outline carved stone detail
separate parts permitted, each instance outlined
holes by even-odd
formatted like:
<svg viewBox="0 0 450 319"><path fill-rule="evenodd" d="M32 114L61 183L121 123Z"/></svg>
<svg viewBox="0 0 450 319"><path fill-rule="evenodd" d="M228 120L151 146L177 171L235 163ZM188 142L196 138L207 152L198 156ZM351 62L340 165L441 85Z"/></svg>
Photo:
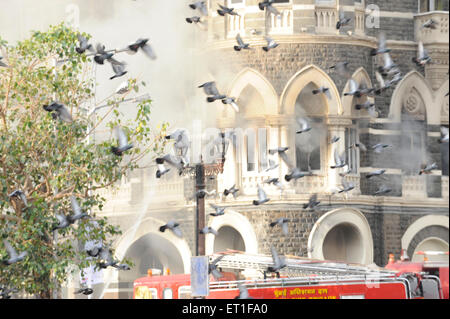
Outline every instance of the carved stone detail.
<svg viewBox="0 0 450 319"><path fill-rule="evenodd" d="M421 97L419 92L414 88L412 88L409 93L410 94L406 94L403 100L403 113L416 116L421 115L425 115L425 105Z"/></svg>

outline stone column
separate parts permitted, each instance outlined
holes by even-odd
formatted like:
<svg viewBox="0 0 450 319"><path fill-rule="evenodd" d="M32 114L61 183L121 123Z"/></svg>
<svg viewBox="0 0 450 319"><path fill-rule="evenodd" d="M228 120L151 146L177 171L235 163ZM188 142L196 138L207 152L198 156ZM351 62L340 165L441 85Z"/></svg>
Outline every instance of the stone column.
<svg viewBox="0 0 450 319"><path fill-rule="evenodd" d="M337 117L328 117L326 123L328 127L328 136L327 143L332 136L340 137L340 140L336 143L332 144L328 144L328 149L327 156L323 159L322 164L324 168L325 166L327 173L328 192L332 192L333 189L341 185L341 178L338 174L346 168L332 169L330 167L335 165L335 161L334 157L335 149L337 149L339 154L342 154L345 150L345 129L353 124L350 118Z"/></svg>

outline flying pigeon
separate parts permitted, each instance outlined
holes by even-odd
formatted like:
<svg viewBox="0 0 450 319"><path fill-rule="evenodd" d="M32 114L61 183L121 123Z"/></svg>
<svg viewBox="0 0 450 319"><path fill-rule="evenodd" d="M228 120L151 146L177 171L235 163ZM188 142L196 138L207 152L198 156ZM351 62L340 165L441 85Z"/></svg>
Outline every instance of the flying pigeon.
<svg viewBox="0 0 450 319"><path fill-rule="evenodd" d="M71 223L66 215L62 214L56 214L55 216L58 221L58 224L53 227L52 230L53 231L60 229L63 229L68 227L72 224Z"/></svg>
<svg viewBox="0 0 450 319"><path fill-rule="evenodd" d="M441 132L441 136L439 140L437 141L441 144L445 143L448 144L449 142L449 129L446 127L442 126L440 130Z"/></svg>
<svg viewBox="0 0 450 319"><path fill-rule="evenodd" d="M270 50L275 48L279 46L279 44L275 42L272 38L266 36L265 38L267 42L267 46L264 46L263 49L265 52L269 52Z"/></svg>
<svg viewBox="0 0 450 319"><path fill-rule="evenodd" d="M99 254L98 258L99 256L100 261L98 265L101 269L105 269L110 266L116 268L120 270L130 270L129 266L125 264L118 264L118 261L117 261L113 259L111 250L107 248L101 248Z"/></svg>
<svg viewBox="0 0 450 319"><path fill-rule="evenodd" d="M334 155L335 165L330 167L332 169L341 168L347 165L346 161L345 150L340 156L337 149L335 149Z"/></svg>
<svg viewBox="0 0 450 319"><path fill-rule="evenodd" d="M355 107L358 110L364 109L367 110L368 114L372 117L378 117L378 115L376 111L376 107L375 104L370 102L371 101L367 101L363 104L356 104Z"/></svg>
<svg viewBox="0 0 450 319"><path fill-rule="evenodd" d="M208 191L205 189L201 189L196 192L196 197L199 198L203 198L207 196L211 196L216 194L216 190Z"/></svg>
<svg viewBox="0 0 450 319"><path fill-rule="evenodd" d="M372 145L372 149L377 153L380 153L385 149L391 146L387 144L378 143L380 144L377 144L373 146Z"/></svg>
<svg viewBox="0 0 450 319"><path fill-rule="evenodd" d="M214 229L211 227L204 227L203 229L199 231L200 234L204 234L205 235L209 233L214 235L217 236L218 234L218 232Z"/></svg>
<svg viewBox="0 0 450 319"><path fill-rule="evenodd" d="M163 175L167 174L170 170L170 169L165 167L164 164L157 164L158 168L156 172L156 178L160 179Z"/></svg>
<svg viewBox="0 0 450 319"><path fill-rule="evenodd" d="M230 8L223 6L219 4L217 5L221 8L217 10L217 11L220 16L225 16L226 14L233 15L239 15L238 13L234 11L234 8Z"/></svg>
<svg viewBox="0 0 450 319"><path fill-rule="evenodd" d="M4 245L9 257L8 259L3 260L3 263L7 265L11 265L18 262L21 262L28 254L26 251L22 252L19 254L12 246L9 242L8 240L4 239L3 241Z"/></svg>
<svg viewBox="0 0 450 319"><path fill-rule="evenodd" d="M331 94L330 93L329 88L322 86L318 89L316 89L312 91L313 95L318 95L316 94L322 93L326 95L329 100L333 99L332 98Z"/></svg>
<svg viewBox="0 0 450 319"><path fill-rule="evenodd" d="M289 182L292 180L296 180L302 178L306 176L310 176L311 174L310 172L306 173L300 171L297 167L293 167L290 172L289 174L285 175L285 179L288 183Z"/></svg>
<svg viewBox="0 0 450 319"><path fill-rule="evenodd" d="M333 136L330 141L330 144L333 144L339 141L340 139L340 137L334 136Z"/></svg>
<svg viewBox="0 0 450 319"><path fill-rule="evenodd" d="M8 68L9 66L3 62L1 60L4 58L0 56L0 67L3 67Z"/></svg>
<svg viewBox="0 0 450 319"><path fill-rule="evenodd" d="M85 37L80 34L77 34L77 37L79 42L79 46L77 47L76 48L77 53L81 54L88 50L94 53L95 51L92 45L88 43L88 41Z"/></svg>
<svg viewBox="0 0 450 319"><path fill-rule="evenodd" d="M303 205L303 209L309 209L314 210L320 203L320 201L317 201L318 196L317 194L313 194L310 198L308 203L307 203Z"/></svg>
<svg viewBox="0 0 450 319"><path fill-rule="evenodd" d="M284 235L288 235L288 224L290 221L289 219L285 218L282 218L278 219L274 222L272 222L269 224L272 228L278 225L282 227L282 232L283 230Z"/></svg>
<svg viewBox="0 0 450 319"><path fill-rule="evenodd" d="M355 143L350 146L349 149L353 148L357 149L355 148L359 148L361 151L366 152L367 150L366 146L363 143L359 142L357 143Z"/></svg>
<svg viewBox="0 0 450 319"><path fill-rule="evenodd" d="M273 170L279 167L279 164L278 164L274 161L270 159L269 160L269 166L266 170L266 172Z"/></svg>
<svg viewBox="0 0 450 319"><path fill-rule="evenodd" d="M336 70L339 76L345 79L350 78L350 71L348 67L349 63L345 61L344 62L340 62L335 65L331 66L330 69L335 70Z"/></svg>
<svg viewBox="0 0 450 319"><path fill-rule="evenodd" d="M384 76L386 76L394 72L399 72L398 67L398 65L394 63L389 53L384 53L383 56L383 65L378 67L378 72L380 73Z"/></svg>
<svg viewBox="0 0 450 319"><path fill-rule="evenodd" d="M16 293L20 291L16 288L8 288L0 286L0 295L1 299L11 299L13 293Z"/></svg>
<svg viewBox="0 0 450 319"><path fill-rule="evenodd" d="M225 214L225 209L224 207L220 207L213 204L210 204L210 208L211 206L215 211L214 213L210 213L210 215L216 217L221 216Z"/></svg>
<svg viewBox="0 0 450 319"><path fill-rule="evenodd" d="M375 196L380 195L384 195L389 193L392 192L392 189L384 185L382 185L373 195Z"/></svg>
<svg viewBox="0 0 450 319"><path fill-rule="evenodd" d="M236 188L236 185L234 185L229 189L225 189L223 193L226 198L229 194L232 194L235 199L237 196L237 192L240 190Z"/></svg>
<svg viewBox="0 0 450 319"><path fill-rule="evenodd" d="M193 23L197 23L196 24L201 22L201 18L197 16L192 16L194 17L190 17L186 18L186 21L191 24Z"/></svg>
<svg viewBox="0 0 450 319"><path fill-rule="evenodd" d="M295 132L298 134L300 134L305 133L311 131L312 128L306 119L302 118L297 118L297 123L299 124L300 128L300 129Z"/></svg>
<svg viewBox="0 0 450 319"><path fill-rule="evenodd" d="M228 98L224 95L220 94L216 86L216 83L214 82L207 82L198 87L203 89L207 96L208 94L207 101L209 103L213 102L217 100L222 100Z"/></svg>
<svg viewBox="0 0 450 319"><path fill-rule="evenodd" d="M354 96L358 97L358 98L362 96L361 89L360 91L359 86L354 79L350 79L349 81L350 91L344 93L344 96Z"/></svg>
<svg viewBox="0 0 450 319"><path fill-rule="evenodd" d="M225 257L225 255L221 255L211 262L208 267L208 274L212 274L213 276L216 280L222 278L223 276L217 269L217 263Z"/></svg>
<svg viewBox="0 0 450 319"><path fill-rule="evenodd" d="M125 152L133 148L133 144L129 144L128 141L127 137L124 131L120 127L116 127L116 133L118 141L118 145L116 148L115 146L111 147L111 151L117 156L122 156L124 152Z"/></svg>
<svg viewBox="0 0 450 319"><path fill-rule="evenodd" d="M354 189L355 187L354 183L348 182L344 179L346 178L342 178L341 185L342 183L342 187L339 191L339 193L346 193Z"/></svg>
<svg viewBox="0 0 450 319"><path fill-rule="evenodd" d="M345 15L343 8L341 7L339 11L339 20L336 25L336 29L339 30L340 30L341 27L348 25L351 20L351 18L346 18Z"/></svg>
<svg viewBox="0 0 450 319"><path fill-rule="evenodd" d="M280 181L279 178L271 178L265 181L263 182L267 184L272 184L277 187L278 187L278 189L282 191L284 190L284 186L283 185Z"/></svg>
<svg viewBox="0 0 450 319"><path fill-rule="evenodd" d="M189 7L194 10L198 9L204 16L207 16L208 14L206 5L206 1L198 1L191 4L189 4Z"/></svg>
<svg viewBox="0 0 450 319"><path fill-rule="evenodd" d="M244 42L241 37L239 33L238 35L237 33L236 40L238 44L239 45L234 46L234 50L236 51L240 51L244 49L247 50L251 49L249 44Z"/></svg>
<svg viewBox="0 0 450 319"><path fill-rule="evenodd" d="M175 151L179 152L185 163L187 162L186 156L190 146L190 140L186 130L182 129L179 129L167 136L165 136L166 139L175 141L174 146Z"/></svg>
<svg viewBox="0 0 450 319"><path fill-rule="evenodd" d="M110 77L110 80L112 80L116 78L120 77L128 73L129 72L125 71L125 63L121 63L123 64L111 64L113 71L115 74L114 76Z"/></svg>
<svg viewBox="0 0 450 319"><path fill-rule="evenodd" d="M93 289L89 288L85 287L87 288L81 288L74 292L74 294L76 294L91 295L93 293Z"/></svg>
<svg viewBox="0 0 450 319"><path fill-rule="evenodd" d="M432 163L432 164L427 165L422 169L420 170L419 175L425 174L429 174L434 170L438 169L438 167L436 163Z"/></svg>
<svg viewBox="0 0 450 319"><path fill-rule="evenodd" d="M56 103L58 102L53 102L52 104L43 106L44 110L51 113L54 120L55 119L57 118L65 122L69 123L73 122L73 119L70 113L66 107L62 104Z"/></svg>
<svg viewBox="0 0 450 319"><path fill-rule="evenodd" d="M239 113L239 107L236 103L236 99L233 97L234 98L229 97L226 97L226 98L222 100L223 105L224 104L227 104L232 106L236 113Z"/></svg>
<svg viewBox="0 0 450 319"><path fill-rule="evenodd" d="M432 60L427 51L424 47L422 42L420 41L418 45L418 53L416 58L412 58L412 61L418 66L424 66Z"/></svg>
<svg viewBox="0 0 450 319"><path fill-rule="evenodd" d="M77 200L74 196L71 196L71 206L74 213L75 214L67 216L67 220L72 224L76 222L76 221L89 216L89 215L82 211Z"/></svg>
<svg viewBox="0 0 450 319"><path fill-rule="evenodd" d="M367 174L366 177L368 179L369 179L375 176L380 176L386 173L386 170L382 169L378 170L376 170Z"/></svg>
<svg viewBox="0 0 450 319"><path fill-rule="evenodd" d="M280 15L281 13L274 7L272 5L274 2L274 0L265 0L257 4L259 5L260 10L264 11L264 9L265 9L276 16Z"/></svg>
<svg viewBox="0 0 450 319"><path fill-rule="evenodd" d="M287 266L284 257L280 257L274 247L275 246L271 246L272 257L273 261L273 266L269 266L267 270L270 272L279 273L279 271L283 268Z"/></svg>
<svg viewBox="0 0 450 319"><path fill-rule="evenodd" d="M94 57L94 61L98 64L103 65L105 60L111 63L112 64L120 65L121 63L113 58L114 54L115 53L110 52L106 52L105 47L105 46L99 43L96 46L96 53Z"/></svg>
<svg viewBox="0 0 450 319"><path fill-rule="evenodd" d="M270 201L262 187L259 184L258 186L258 200L254 200L253 203L253 205L258 206L266 203Z"/></svg>
<svg viewBox="0 0 450 319"><path fill-rule="evenodd" d="M175 168L179 171L179 175L181 176L183 171L185 167L185 163L182 157L178 157L170 154L166 154L165 156L156 159L156 163L159 165L166 163Z"/></svg>
<svg viewBox="0 0 450 319"><path fill-rule="evenodd" d="M375 91L376 95L379 95L390 87L391 83L390 81L385 81L382 75L377 71L375 74L376 75L376 79L378 83L378 87Z"/></svg>
<svg viewBox="0 0 450 319"><path fill-rule="evenodd" d="M28 207L28 204L26 196L24 192L20 190L15 190L15 191L8 195L8 197L13 198L11 197L16 197L20 198L26 207Z"/></svg>
<svg viewBox="0 0 450 319"><path fill-rule="evenodd" d="M128 81L124 81L118 86L115 92L117 94L122 95L129 92L131 89L129 85Z"/></svg>
<svg viewBox="0 0 450 319"><path fill-rule="evenodd" d="M133 54L137 53L140 48L143 51L146 56L153 60L155 60L157 57L152 48L148 43L149 39L142 39L140 38L133 43L129 45L128 46L125 52L129 54Z"/></svg>
<svg viewBox="0 0 450 319"><path fill-rule="evenodd" d="M345 171L339 173L340 176L343 177L344 177L352 173L353 171L347 164Z"/></svg>
<svg viewBox="0 0 450 319"><path fill-rule="evenodd" d="M371 53L372 56L377 56L375 55L391 52L391 50L386 47L386 37L384 33L380 33L379 36L378 40L378 44L377 48L372 50Z"/></svg>
<svg viewBox="0 0 450 319"><path fill-rule="evenodd" d="M166 228L167 229L171 230L174 234L180 238L182 238L182 233L179 227L180 225L180 224L174 221L170 221L165 225L160 227L159 230L161 232L165 232Z"/></svg>

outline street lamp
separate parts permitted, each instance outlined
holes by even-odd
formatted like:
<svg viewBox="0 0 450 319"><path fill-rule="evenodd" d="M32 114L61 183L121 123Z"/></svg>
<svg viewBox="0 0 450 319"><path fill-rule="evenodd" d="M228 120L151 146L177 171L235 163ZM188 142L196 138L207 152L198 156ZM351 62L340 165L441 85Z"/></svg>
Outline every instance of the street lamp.
<svg viewBox="0 0 450 319"><path fill-rule="evenodd" d="M196 207L195 224L195 229L196 237L195 235L196 256L205 256L205 234L200 233L200 230L205 227L205 198L206 194L204 190L206 186L205 181L205 176L215 176L224 171L225 155L229 145L225 138L225 133L221 132L220 135L221 140L220 147L221 157L218 162L209 164L204 163L201 156L200 163L185 167L182 175L191 175L195 176Z"/></svg>

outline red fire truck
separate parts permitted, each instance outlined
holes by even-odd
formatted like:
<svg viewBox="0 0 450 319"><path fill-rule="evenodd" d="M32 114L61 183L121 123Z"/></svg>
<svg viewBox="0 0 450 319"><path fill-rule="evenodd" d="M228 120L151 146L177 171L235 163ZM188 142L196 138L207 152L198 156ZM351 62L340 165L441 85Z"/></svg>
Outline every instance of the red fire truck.
<svg viewBox="0 0 450 319"><path fill-rule="evenodd" d="M291 256L285 256L286 267L281 271L279 277L268 276L266 272L268 266L272 264L272 256L252 255L236 251L228 251L209 256L210 262L221 255L226 255L217 264L224 277L216 280L210 275L209 294L205 299L236 299L239 295L239 286L246 287L251 298L258 299L419 299L430 298L439 299L448 298L448 264L433 264L401 262L390 261L388 267L384 268L374 267L330 261L316 260ZM192 299L189 274L161 275L154 275L150 275L134 281L134 299Z"/></svg>

